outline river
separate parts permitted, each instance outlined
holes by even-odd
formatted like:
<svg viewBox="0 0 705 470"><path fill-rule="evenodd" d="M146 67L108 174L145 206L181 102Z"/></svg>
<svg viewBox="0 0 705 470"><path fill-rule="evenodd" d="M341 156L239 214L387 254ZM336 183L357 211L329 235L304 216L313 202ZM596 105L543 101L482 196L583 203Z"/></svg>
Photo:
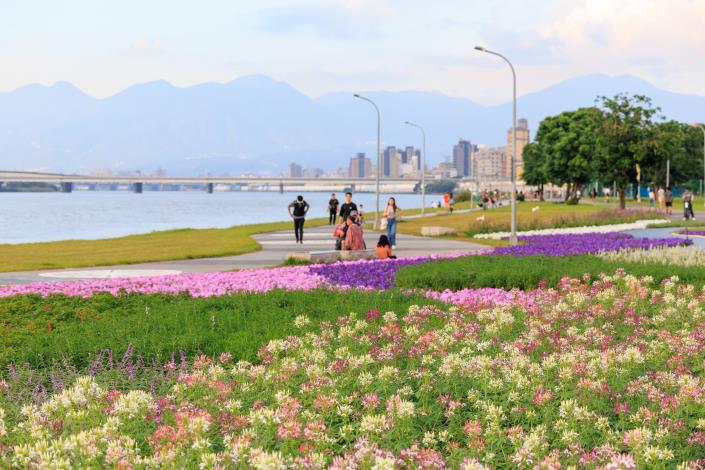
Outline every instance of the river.
<svg viewBox="0 0 705 470"><path fill-rule="evenodd" d="M136 194L126 191L76 191L72 193L0 193L0 214L3 222L0 226L0 243L21 243L66 240L71 239L100 239L179 228L222 228L238 225L288 220L287 205L293 201L298 193L288 192L217 192L210 194L203 192L147 192ZM327 217L327 202L331 193L306 192L302 194L311 206L310 217ZM411 194L396 195L398 205L403 208L416 208L421 206L420 196ZM375 193L360 193L355 195L354 202L363 204L365 211L375 210ZM440 195L427 196L427 205L432 200L440 200ZM381 205L385 204L388 194L383 194ZM343 202L342 194L336 193L339 200Z"/></svg>

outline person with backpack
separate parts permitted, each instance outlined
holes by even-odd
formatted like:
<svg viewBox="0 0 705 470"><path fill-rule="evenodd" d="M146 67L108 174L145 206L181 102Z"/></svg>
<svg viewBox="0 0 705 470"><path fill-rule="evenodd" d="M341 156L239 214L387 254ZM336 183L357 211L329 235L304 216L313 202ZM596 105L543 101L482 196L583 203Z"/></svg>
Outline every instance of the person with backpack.
<svg viewBox="0 0 705 470"><path fill-rule="evenodd" d="M695 220L695 217L693 209L693 194L689 187L686 186L683 194L684 212L684 220Z"/></svg>
<svg viewBox="0 0 705 470"><path fill-rule="evenodd" d="M288 211L294 222L294 226L296 241L298 243L303 244L303 229L306 215L309 209L309 204L304 199L302 195L299 195L295 201L288 206Z"/></svg>

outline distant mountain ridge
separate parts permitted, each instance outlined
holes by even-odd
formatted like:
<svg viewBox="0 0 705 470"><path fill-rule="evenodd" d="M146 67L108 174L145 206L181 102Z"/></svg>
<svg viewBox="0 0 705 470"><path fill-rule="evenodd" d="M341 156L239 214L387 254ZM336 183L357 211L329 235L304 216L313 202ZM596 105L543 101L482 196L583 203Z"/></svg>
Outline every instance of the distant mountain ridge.
<svg viewBox="0 0 705 470"><path fill-rule="evenodd" d="M280 174L292 160L305 166L329 169L347 166L349 157L360 150L373 155L376 132L374 111L369 104L354 99L351 92L335 92L313 99L286 83L261 75L249 75L224 83L205 83L182 88L163 80L134 85L108 98L93 98L68 82L58 82L51 86L33 84L0 94L0 169L84 172L99 168L151 171L158 167L166 168L170 174L241 173ZM421 145L418 131L402 124L407 120L419 123L426 128L430 166L451 153L452 146L460 137L492 146L505 144L507 130L511 125L511 103L485 107L467 99L447 96L436 92L404 91L400 92L373 91L362 93L380 105L383 145ZM622 91L649 95L668 118L689 122L705 120L705 97L668 92L634 76L585 75L564 81L540 91L521 96L518 100L518 116L527 118L533 134L540 120L546 116L592 104L598 95L611 96Z"/></svg>

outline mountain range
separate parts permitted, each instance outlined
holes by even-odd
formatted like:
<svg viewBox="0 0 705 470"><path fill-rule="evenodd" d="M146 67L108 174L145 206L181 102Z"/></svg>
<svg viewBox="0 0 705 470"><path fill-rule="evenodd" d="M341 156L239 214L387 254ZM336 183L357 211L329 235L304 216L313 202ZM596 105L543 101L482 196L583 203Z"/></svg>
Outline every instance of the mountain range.
<svg viewBox="0 0 705 470"><path fill-rule="evenodd" d="M163 81L134 85L108 98L100 99L89 96L70 83L58 82L51 86L33 84L0 94L0 170L34 170L81 173L102 168L118 171L152 171L159 166L173 175L240 173L281 174L292 160L304 166L328 169L347 166L350 156L361 151L374 155L376 132L375 114L370 104L354 99L351 92L334 92L315 98L308 97L290 85L261 75L250 75L225 83L206 83L182 88ZM403 124L407 120L423 125L427 134L428 164L433 165L451 153L453 144L460 138L492 146L505 144L507 129L511 127L511 102L493 106L484 106L467 99L448 96L437 92L407 91L400 92L370 91L361 93L378 103L382 118L381 132L383 145L420 146L420 136L417 130ZM593 104L597 95L612 96L622 91L650 96L667 118L686 122L705 121L705 97L668 92L634 76L586 75L567 80L537 92L526 94L518 98L518 117L527 117L532 133L545 116Z"/></svg>

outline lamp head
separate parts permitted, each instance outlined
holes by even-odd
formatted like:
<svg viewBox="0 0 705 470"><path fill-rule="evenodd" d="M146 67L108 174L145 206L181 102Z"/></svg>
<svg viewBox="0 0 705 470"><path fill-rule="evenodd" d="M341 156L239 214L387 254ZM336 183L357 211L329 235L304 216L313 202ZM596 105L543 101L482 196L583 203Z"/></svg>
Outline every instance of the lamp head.
<svg viewBox="0 0 705 470"><path fill-rule="evenodd" d="M474 49L480 51L485 52L487 51L484 47L477 45L479 46L475 46Z"/></svg>
<svg viewBox="0 0 705 470"><path fill-rule="evenodd" d="M360 95L357 93L356 93L352 95L355 96L353 97L360 98Z"/></svg>
<svg viewBox="0 0 705 470"><path fill-rule="evenodd" d="M403 122L408 125L412 124L408 121Z"/></svg>

